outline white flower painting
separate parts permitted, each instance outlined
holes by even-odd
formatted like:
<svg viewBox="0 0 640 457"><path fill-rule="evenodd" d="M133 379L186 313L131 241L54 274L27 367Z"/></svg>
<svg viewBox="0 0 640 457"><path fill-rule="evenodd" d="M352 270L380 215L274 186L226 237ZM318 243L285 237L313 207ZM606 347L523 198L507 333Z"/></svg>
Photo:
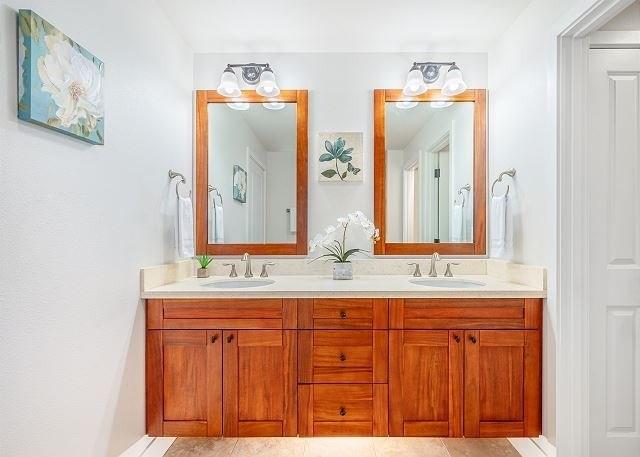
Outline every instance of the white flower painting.
<svg viewBox="0 0 640 457"><path fill-rule="evenodd" d="M104 144L104 101L103 97L104 63L39 16L31 10L20 10L18 15L19 35L19 43L24 49L19 54L19 85L18 118L45 126L94 144Z"/></svg>

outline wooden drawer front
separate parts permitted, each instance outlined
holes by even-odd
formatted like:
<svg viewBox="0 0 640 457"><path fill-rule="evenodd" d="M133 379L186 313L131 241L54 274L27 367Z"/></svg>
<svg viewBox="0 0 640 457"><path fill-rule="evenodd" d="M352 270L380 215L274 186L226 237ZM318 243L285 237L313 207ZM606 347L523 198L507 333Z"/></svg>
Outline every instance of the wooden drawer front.
<svg viewBox="0 0 640 457"><path fill-rule="evenodd" d="M165 329L282 329L286 312L282 299L226 299L192 300L181 299L169 300L164 299L162 307L162 324Z"/></svg>
<svg viewBox="0 0 640 457"><path fill-rule="evenodd" d="M298 431L301 436L387 436L388 432L388 389L386 384L362 385L308 384L298 386Z"/></svg>
<svg viewBox="0 0 640 457"><path fill-rule="evenodd" d="M298 326L302 329L386 329L388 325L388 299L347 299L337 298L335 299L312 299L298 300Z"/></svg>
<svg viewBox="0 0 640 457"><path fill-rule="evenodd" d="M392 300L391 309L391 327L409 329L520 329L525 328L525 299L405 299L403 300Z"/></svg>
<svg viewBox="0 0 640 457"><path fill-rule="evenodd" d="M354 331L342 330L329 330L327 331L313 331L313 382L319 383L326 382L346 383L355 382L373 383L373 330L358 330Z"/></svg>
<svg viewBox="0 0 640 457"><path fill-rule="evenodd" d="M303 330L298 332L299 345L298 358L298 381L304 383L386 383L388 376L388 330L321 330L307 331Z"/></svg>

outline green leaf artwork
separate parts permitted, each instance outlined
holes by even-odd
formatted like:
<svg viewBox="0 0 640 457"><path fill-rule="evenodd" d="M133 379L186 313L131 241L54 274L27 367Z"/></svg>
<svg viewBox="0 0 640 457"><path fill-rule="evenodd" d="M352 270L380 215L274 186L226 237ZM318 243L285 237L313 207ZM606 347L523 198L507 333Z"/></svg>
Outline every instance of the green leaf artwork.
<svg viewBox="0 0 640 457"><path fill-rule="evenodd" d="M317 160L322 164L320 174L326 180L343 181L361 180L361 176L357 176L361 171L361 160L362 138L361 133L349 133L337 134L320 134L331 137L331 139L326 139L322 142L324 149Z"/></svg>

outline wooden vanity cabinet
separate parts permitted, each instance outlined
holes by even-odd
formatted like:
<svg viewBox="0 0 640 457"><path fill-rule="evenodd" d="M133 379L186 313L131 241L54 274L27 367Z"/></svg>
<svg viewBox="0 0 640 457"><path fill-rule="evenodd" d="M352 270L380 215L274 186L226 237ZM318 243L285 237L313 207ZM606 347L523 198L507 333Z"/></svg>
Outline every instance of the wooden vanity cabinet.
<svg viewBox="0 0 640 457"><path fill-rule="evenodd" d="M151 436L422 436L481 437L538 436L541 431L541 299L346 299L270 299L147 300L147 433Z"/></svg>

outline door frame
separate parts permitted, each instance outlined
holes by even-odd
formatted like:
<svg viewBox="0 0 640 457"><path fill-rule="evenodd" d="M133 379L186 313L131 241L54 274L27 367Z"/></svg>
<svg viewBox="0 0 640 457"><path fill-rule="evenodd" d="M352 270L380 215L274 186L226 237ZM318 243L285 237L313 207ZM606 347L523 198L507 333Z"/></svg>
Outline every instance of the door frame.
<svg viewBox="0 0 640 457"><path fill-rule="evenodd" d="M558 35L557 106L557 189L558 194L557 215L557 301L558 305L557 325L558 333L556 367L556 398L557 448L561 450L561 455L589 457L589 363L589 306L588 248L589 242L587 221L588 207L587 193L586 144L584 140L587 117L589 35L630 5L635 0L599 0L570 24Z"/></svg>
<svg viewBox="0 0 640 457"><path fill-rule="evenodd" d="M267 167L253 152L248 146L247 149L247 173L249 170L250 162L252 161L263 171L262 196L262 200L261 204L264 218L262 232L263 243L266 243L266 198L267 186L268 172ZM250 226L251 224L249 219L251 215L251 211L248 203L246 206L246 218L247 222L246 233L246 239L249 240ZM251 243L259 243L253 241Z"/></svg>
<svg viewBox="0 0 640 457"><path fill-rule="evenodd" d="M411 219L412 230L415 239L415 218L419 217L419 223L418 236L422 228L422 223L420 223L420 214L415 215L415 210L416 204L415 199L416 191L415 193L416 177L421 188L421 182L420 157L418 157L404 164L403 169L403 231L402 229L403 242L414 242L409 239L409 219ZM408 198L410 191L413 191L412 205L408 204L409 200ZM418 205L421 205L422 189L418 193ZM412 217L410 218L410 212L414 213ZM409 186L409 181L411 181L411 186Z"/></svg>

